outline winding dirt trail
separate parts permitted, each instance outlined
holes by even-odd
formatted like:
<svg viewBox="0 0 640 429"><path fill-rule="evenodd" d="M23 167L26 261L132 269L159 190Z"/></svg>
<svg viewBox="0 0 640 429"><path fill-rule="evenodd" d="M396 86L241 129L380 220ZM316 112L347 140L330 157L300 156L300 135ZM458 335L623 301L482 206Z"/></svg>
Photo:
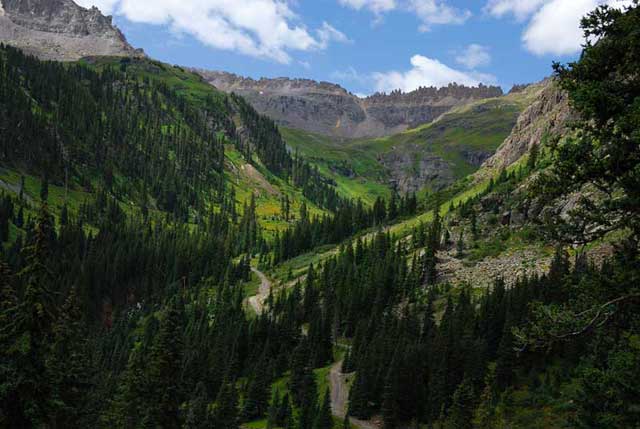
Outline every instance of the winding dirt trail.
<svg viewBox="0 0 640 429"><path fill-rule="evenodd" d="M255 312L259 315L263 312L264 304L270 293L272 286L272 282L268 279L266 275L257 269L258 268L251 267L251 271L255 273L260 279L261 283L257 295L252 296L247 299L249 303Z"/></svg>
<svg viewBox="0 0 640 429"><path fill-rule="evenodd" d="M331 367L330 373L331 407L333 415L339 418L344 418L346 414L349 394L349 388L347 384L347 375L342 373L341 369L343 361L341 359ZM372 421L365 421L350 417L350 421L352 426L363 429L380 429L379 425Z"/></svg>

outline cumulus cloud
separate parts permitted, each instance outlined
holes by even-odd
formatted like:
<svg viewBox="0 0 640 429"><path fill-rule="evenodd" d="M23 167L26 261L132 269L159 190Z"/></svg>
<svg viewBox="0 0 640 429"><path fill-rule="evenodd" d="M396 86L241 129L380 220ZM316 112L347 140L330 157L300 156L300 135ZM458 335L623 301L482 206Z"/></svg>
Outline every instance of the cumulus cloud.
<svg viewBox="0 0 640 429"><path fill-rule="evenodd" d="M395 0L339 0L339 3L343 5L351 8L357 10L367 9L377 14L393 10L398 6Z"/></svg>
<svg viewBox="0 0 640 429"><path fill-rule="evenodd" d="M344 42L348 40L345 35L327 23L314 32L307 29L300 21L298 17L290 8L287 3L281 0L79 0L78 3L86 7L94 5L98 7L106 14L116 13L134 22L158 25L167 25L175 34L189 34L208 46L220 49L236 51L246 55L270 59L287 64L291 62L290 51L307 51L325 49L331 41Z"/></svg>
<svg viewBox="0 0 640 429"><path fill-rule="evenodd" d="M525 48L536 55L569 55L579 52L584 41L583 33L580 27L581 18L598 6L604 4L620 8L631 4L630 0L489 0L484 10L496 17L501 17L512 14L518 20L530 19L522 35L522 41Z"/></svg>
<svg viewBox="0 0 640 429"><path fill-rule="evenodd" d="M423 23L420 27L420 31L428 31L433 25L452 24L461 24L471 17L471 12L468 10L461 10L450 6L445 2L437 0L410 0L409 5L409 9L415 13Z"/></svg>
<svg viewBox="0 0 640 429"><path fill-rule="evenodd" d="M346 35L332 26L326 22L324 22L321 28L317 30L319 42L318 44L320 48L324 49L328 47L329 43L333 41L337 42L346 43L351 41Z"/></svg>
<svg viewBox="0 0 640 429"><path fill-rule="evenodd" d="M419 27L420 31L428 31L433 25L452 24L460 24L464 22L471 16L471 12L467 10L462 10L448 5L445 0L338 0L341 5L357 10L361 10L365 9L371 11L379 17L384 13L396 10L401 10L415 14L419 18L422 23Z"/></svg>
<svg viewBox="0 0 640 429"><path fill-rule="evenodd" d="M464 66L468 69L474 69L478 67L483 67L488 66L491 62L491 57L488 47L477 44L470 44L462 51L457 54L455 58L456 62Z"/></svg>
<svg viewBox="0 0 640 429"><path fill-rule="evenodd" d="M454 83L463 84L469 86L476 86L480 83L490 84L495 83L496 79L493 75L479 73L472 71L466 72L454 69L444 64L437 60L420 55L414 55L411 59L411 69L407 71L394 71L372 74L376 91L387 92L394 90L399 89L405 92L410 92L422 86L427 86L441 87L446 86L450 83Z"/></svg>
<svg viewBox="0 0 640 429"><path fill-rule="evenodd" d="M494 16L498 17L502 17L509 14L513 14L518 20L524 20L541 7L547 0L490 0L485 7L485 11Z"/></svg>
<svg viewBox="0 0 640 429"><path fill-rule="evenodd" d="M99 10L108 15L112 13L115 6L119 0L74 0L77 4L81 6L86 8L90 8L93 6L97 7Z"/></svg>

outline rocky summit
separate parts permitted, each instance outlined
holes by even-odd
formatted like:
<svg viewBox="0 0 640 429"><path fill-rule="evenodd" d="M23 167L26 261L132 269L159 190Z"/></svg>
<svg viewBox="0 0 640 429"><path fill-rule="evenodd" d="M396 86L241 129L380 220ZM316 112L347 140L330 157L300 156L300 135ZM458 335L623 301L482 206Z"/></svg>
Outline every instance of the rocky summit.
<svg viewBox="0 0 640 429"><path fill-rule="evenodd" d="M398 133L432 121L453 108L473 101L502 95L502 91L499 87L489 86L469 87L453 84L443 88L421 88L408 93L397 91L388 94L378 93L362 99L335 84L304 79L277 78L256 80L225 72L197 70L207 81L222 91L233 92L246 98L257 111L272 118L280 125L284 126L341 138L381 137Z"/></svg>
<svg viewBox="0 0 640 429"><path fill-rule="evenodd" d="M77 5L71 0L0 0L0 42L20 48L26 52L48 60L72 61L87 56L144 56L143 52L132 47L121 32L113 25L111 17L102 15L97 8L86 9Z"/></svg>

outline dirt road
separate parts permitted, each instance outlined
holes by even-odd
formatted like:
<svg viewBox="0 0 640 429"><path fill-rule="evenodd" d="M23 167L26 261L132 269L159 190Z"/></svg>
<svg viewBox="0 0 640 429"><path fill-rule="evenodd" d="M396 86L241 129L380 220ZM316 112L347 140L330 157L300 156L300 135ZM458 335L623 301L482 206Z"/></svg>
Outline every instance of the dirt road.
<svg viewBox="0 0 640 429"><path fill-rule="evenodd" d="M332 414L338 418L342 418L346 415L348 402L349 390L347 383L347 375L341 372L342 360L341 360L332 365L330 372L331 404ZM350 417L351 426L363 429L379 429L379 425L371 421L363 421Z"/></svg>
<svg viewBox="0 0 640 429"><path fill-rule="evenodd" d="M256 313L257 314L261 314L263 310L264 303L269 295L272 287L272 282L267 278L265 274L260 271L256 268L252 267L251 269L260 279L261 283L257 295L249 297L248 301L251 306Z"/></svg>

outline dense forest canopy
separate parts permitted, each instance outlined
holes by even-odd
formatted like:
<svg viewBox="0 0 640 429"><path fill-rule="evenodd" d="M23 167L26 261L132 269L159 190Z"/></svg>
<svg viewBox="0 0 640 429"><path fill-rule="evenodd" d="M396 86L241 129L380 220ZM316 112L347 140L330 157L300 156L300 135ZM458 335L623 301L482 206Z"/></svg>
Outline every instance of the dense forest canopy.
<svg viewBox="0 0 640 429"><path fill-rule="evenodd" d="M0 217L0 427L209 428L235 429L240 427L322 429L357 426L363 421L380 428L485 428L638 427L640 420L640 342L639 167L640 163L639 6L637 0L625 12L602 6L581 22L589 41L577 63L555 66L557 84L566 91L580 119L568 135L531 150L525 162L492 178L487 187L465 199L450 198L451 190L420 198L394 193L370 206L344 198L320 171L286 146L275 123L255 112L241 97L212 91L197 100L170 83L139 70L167 67L147 60L110 60L107 64L42 62L11 47L0 47L0 140L2 177L18 176L18 185L1 180ZM512 198L547 206L577 193L576 205L567 216L548 215L526 226L556 248L546 273L494 281L490 288L480 288L474 278L456 285L441 281L442 254L477 252L483 235L509 234L506 217L497 222L498 201ZM246 163L259 167L303 197L296 214L286 193L276 208L287 226L266 238L258 219L255 193L239 208L229 171L229 150L237 151ZM303 273L283 275L282 287L268 294L258 312L246 303L258 269L279 273L295 259L305 261ZM334 406L334 378L348 380L348 406L339 420ZM605 239L614 250L596 265L587 259L585 249ZM392 226L406 219L411 230L402 236ZM307 201L327 211L312 216Z"/></svg>

